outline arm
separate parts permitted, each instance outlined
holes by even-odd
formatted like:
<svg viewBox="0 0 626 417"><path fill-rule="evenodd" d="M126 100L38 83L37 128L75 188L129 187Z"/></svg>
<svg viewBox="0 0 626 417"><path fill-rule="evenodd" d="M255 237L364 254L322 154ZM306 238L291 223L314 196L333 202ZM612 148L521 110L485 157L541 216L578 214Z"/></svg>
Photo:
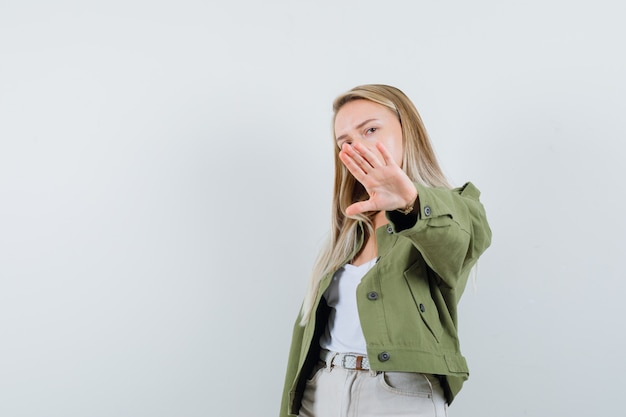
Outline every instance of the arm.
<svg viewBox="0 0 626 417"><path fill-rule="evenodd" d="M345 210L350 215L371 211L384 211L395 232L411 240L430 267L450 287L455 287L458 281L475 263L478 258L490 244L491 234L486 218L484 209L479 200L480 192L469 182L462 187L451 190L443 187L433 188L413 183L396 163L381 143L375 144L380 156L356 142L353 146L344 145L339 155L343 163L354 176L366 189L369 195L369 200L354 203ZM406 215L396 211L410 206L414 207L413 211Z"/></svg>
<svg viewBox="0 0 626 417"><path fill-rule="evenodd" d="M440 276L447 286L455 287L457 278L472 267L491 242L491 231L487 222L484 208L479 200L480 192L473 184L467 183L462 187L451 190L444 188L431 188L415 184L419 196L413 212L405 215L397 211L387 211L386 215L394 231L400 235L409 239L420 252L429 266Z"/></svg>

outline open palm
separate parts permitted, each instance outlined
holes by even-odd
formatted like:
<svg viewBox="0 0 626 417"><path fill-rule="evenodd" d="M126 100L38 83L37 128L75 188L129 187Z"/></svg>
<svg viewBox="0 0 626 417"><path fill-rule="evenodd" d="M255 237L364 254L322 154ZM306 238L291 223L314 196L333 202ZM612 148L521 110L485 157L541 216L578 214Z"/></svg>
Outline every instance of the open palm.
<svg viewBox="0 0 626 417"><path fill-rule="evenodd" d="M339 154L341 161L352 174L365 188L369 196L368 200L352 204L346 210L346 214L353 215L370 211L390 211L406 207L412 204L417 198L417 191L411 180L395 161L382 143L378 142L375 146L380 155L380 157L366 147L359 143L350 144L344 144Z"/></svg>

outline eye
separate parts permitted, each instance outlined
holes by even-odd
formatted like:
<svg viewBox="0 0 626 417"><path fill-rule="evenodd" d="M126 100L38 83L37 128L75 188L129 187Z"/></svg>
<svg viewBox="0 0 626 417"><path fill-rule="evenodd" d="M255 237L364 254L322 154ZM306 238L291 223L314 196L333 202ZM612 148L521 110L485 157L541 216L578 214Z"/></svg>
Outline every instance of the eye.
<svg viewBox="0 0 626 417"><path fill-rule="evenodd" d="M375 127L371 127L366 130L366 134L371 134L377 131L379 129Z"/></svg>

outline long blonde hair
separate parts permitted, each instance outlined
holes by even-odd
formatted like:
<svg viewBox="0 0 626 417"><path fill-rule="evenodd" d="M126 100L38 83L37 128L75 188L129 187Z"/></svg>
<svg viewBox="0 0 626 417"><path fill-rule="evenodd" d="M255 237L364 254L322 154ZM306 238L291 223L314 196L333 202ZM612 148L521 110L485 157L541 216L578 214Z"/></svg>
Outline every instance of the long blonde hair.
<svg viewBox="0 0 626 417"><path fill-rule="evenodd" d="M305 325L313 313L313 309L321 281L327 274L332 273L356 256L360 240L374 234L373 225L373 218L376 213L365 213L347 217L345 209L355 202L368 199L368 195L365 189L352 175L339 159L339 148L334 146L335 173L330 235L320 252L314 266L302 307L301 317L301 325ZM377 84L357 86L336 98L333 104L333 137L334 135L334 123L338 112L346 103L356 100L368 100L382 105L392 110L397 116L401 125L403 141L403 156L402 169L412 181L431 187L443 186L451 188L440 167L420 116L414 105L404 93L395 87Z"/></svg>

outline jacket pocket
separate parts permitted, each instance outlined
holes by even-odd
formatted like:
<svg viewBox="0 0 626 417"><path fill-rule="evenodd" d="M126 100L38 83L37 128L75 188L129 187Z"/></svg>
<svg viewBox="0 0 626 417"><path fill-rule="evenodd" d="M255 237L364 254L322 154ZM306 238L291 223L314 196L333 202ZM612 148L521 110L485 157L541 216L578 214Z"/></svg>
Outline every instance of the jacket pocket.
<svg viewBox="0 0 626 417"><path fill-rule="evenodd" d="M377 377L381 386L387 391L397 395L408 396L414 396L428 398L432 398L435 388L439 391L442 398L443 394L437 378L433 376L420 373L406 372L398 372L382 371Z"/></svg>
<svg viewBox="0 0 626 417"><path fill-rule="evenodd" d="M443 330L436 305L432 299L426 266L423 261L419 260L404 272L404 276L410 291L418 313L426 326L437 342L439 342Z"/></svg>
<svg viewBox="0 0 626 417"><path fill-rule="evenodd" d="M443 216L434 217L428 220L427 225L430 227L449 227L452 223L453 221L451 216L447 215L443 215Z"/></svg>

